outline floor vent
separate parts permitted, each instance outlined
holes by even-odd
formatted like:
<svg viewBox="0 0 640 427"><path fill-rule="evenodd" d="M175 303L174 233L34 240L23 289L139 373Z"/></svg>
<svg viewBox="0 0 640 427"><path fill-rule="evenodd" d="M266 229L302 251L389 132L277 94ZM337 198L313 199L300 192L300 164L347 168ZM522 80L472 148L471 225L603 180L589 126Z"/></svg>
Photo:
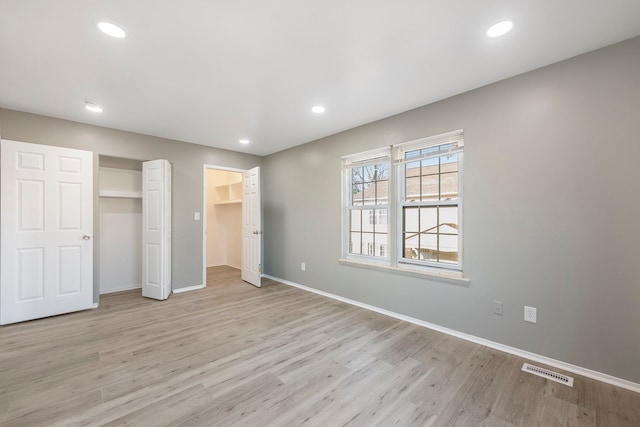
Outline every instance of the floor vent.
<svg viewBox="0 0 640 427"><path fill-rule="evenodd" d="M573 387L574 380L572 377L542 368L526 363L523 364L522 371L527 372L548 379Z"/></svg>

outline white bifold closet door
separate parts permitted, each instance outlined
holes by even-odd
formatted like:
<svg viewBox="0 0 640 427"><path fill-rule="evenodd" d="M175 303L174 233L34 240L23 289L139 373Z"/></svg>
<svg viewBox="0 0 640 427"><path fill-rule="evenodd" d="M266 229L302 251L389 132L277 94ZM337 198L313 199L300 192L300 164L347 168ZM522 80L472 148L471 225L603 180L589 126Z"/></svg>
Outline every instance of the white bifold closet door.
<svg viewBox="0 0 640 427"><path fill-rule="evenodd" d="M0 324L7 324L92 308L93 300L93 153L88 151L5 140L1 141L1 233Z"/></svg>
<svg viewBox="0 0 640 427"><path fill-rule="evenodd" d="M172 289L171 282L171 164L166 160L154 160L143 163L142 249L142 296L160 300L168 299Z"/></svg>

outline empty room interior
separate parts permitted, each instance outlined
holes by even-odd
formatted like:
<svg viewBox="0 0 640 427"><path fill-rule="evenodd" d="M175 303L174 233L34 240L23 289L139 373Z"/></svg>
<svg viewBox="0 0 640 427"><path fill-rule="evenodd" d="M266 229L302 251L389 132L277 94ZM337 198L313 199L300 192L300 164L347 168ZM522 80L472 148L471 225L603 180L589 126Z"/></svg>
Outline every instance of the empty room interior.
<svg viewBox="0 0 640 427"><path fill-rule="evenodd" d="M67 0L58 2L0 0L0 240L0 426L140 425L243 426L640 426L640 193L636 168L640 153L640 2L624 0L601 2L533 0L367 2L227 1L196 2Z"/></svg>

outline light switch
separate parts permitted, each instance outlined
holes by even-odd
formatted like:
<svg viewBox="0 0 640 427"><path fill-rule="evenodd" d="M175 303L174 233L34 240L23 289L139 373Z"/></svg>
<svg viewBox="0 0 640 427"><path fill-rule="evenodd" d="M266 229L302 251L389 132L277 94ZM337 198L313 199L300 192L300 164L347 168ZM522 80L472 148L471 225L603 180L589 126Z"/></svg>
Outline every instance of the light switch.
<svg viewBox="0 0 640 427"><path fill-rule="evenodd" d="M199 221L200 219L200 212L194 212L194 219L195 221Z"/></svg>

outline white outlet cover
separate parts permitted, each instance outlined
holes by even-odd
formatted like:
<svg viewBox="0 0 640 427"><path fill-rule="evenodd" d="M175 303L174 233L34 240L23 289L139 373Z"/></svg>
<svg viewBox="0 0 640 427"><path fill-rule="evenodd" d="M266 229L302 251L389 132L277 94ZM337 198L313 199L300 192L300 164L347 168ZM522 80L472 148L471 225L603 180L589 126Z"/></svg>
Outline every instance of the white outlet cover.
<svg viewBox="0 0 640 427"><path fill-rule="evenodd" d="M524 306L524 320L531 323L537 323L537 309L534 307Z"/></svg>
<svg viewBox="0 0 640 427"><path fill-rule="evenodd" d="M194 212L194 219L195 221L199 221L200 219L200 212Z"/></svg>

